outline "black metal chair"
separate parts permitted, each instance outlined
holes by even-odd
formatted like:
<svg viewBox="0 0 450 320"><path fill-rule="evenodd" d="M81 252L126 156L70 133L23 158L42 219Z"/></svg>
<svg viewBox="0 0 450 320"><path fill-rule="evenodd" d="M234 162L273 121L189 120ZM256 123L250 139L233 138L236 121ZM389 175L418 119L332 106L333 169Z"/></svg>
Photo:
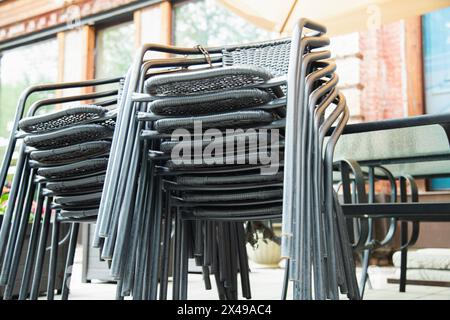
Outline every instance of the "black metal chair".
<svg viewBox="0 0 450 320"><path fill-rule="evenodd" d="M8 206L11 216L10 223L2 225L2 231L5 235L9 233L7 242L3 243L4 253L1 277L2 283L5 287L4 299L11 299L15 281L18 274L18 265L23 246L24 238L31 210L31 204L37 188L37 204L28 247L19 295L19 299L26 299L30 294L30 299L36 299L39 294L40 283L42 278L44 257L47 250L47 238L53 209L59 212L63 209L82 209L85 203L81 202L76 205L61 205L64 197L56 196L51 190L45 189L47 182L56 183L62 180L67 183L71 179L98 174L98 170L106 170L106 162L101 157L107 156L114 126L114 111L110 111L108 106L115 104L117 97L117 89L82 95L40 100L32 105L27 118L17 118L15 127L21 129L14 136L24 140L11 190L18 190L10 196ZM52 300L54 295L58 246L61 245L59 238L59 220L55 214L53 221L48 272L47 297ZM44 106L78 101L98 99L107 98L97 101L95 105L79 105L51 113L35 116L36 112ZM114 83L118 83L119 79L110 79L76 83L45 85L37 89L70 88ZM69 248L76 246L77 227L72 227L69 235L63 238L65 242L70 237ZM62 289L63 293L67 298L67 274ZM86 185L86 192L91 192L90 185ZM42 207L45 206L44 214L41 222ZM26 176L29 180L28 185L24 184ZM51 204L53 199L61 204ZM70 269L74 258L69 254L68 259L72 258ZM22 182L17 181L22 174ZM26 92L33 92L32 88ZM76 129L80 124L80 130ZM17 183L22 184L18 188Z"/></svg>

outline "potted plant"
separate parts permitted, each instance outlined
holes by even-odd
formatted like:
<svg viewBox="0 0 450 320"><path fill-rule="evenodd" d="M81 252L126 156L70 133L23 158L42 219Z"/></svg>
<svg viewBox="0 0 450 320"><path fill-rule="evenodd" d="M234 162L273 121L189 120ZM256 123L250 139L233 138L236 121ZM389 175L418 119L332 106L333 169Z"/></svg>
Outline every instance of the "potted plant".
<svg viewBox="0 0 450 320"><path fill-rule="evenodd" d="M259 267L266 268L279 268L279 264L281 260L280 236L281 232L281 223L272 223L268 225L260 221L256 221L247 223L247 252L249 259Z"/></svg>

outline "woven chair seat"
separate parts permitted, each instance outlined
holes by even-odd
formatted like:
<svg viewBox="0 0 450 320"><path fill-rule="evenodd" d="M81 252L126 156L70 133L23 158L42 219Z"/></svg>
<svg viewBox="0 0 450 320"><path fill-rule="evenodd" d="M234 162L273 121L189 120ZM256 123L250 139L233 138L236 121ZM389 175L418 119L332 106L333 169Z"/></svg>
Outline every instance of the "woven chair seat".
<svg viewBox="0 0 450 320"><path fill-rule="evenodd" d="M259 161L258 152L250 151L251 152L239 153L229 158L229 159L234 160L232 164L230 160L227 161L227 158L221 158L222 163L218 162L213 164L214 157L211 159L207 159L203 158L199 161L195 162L194 156L190 159L184 159L184 162L180 161L171 159L166 162L166 166L172 171L181 170L186 170L195 168L220 167L232 166L241 165L248 165L252 166L260 165ZM284 153L281 149L279 152L279 166L283 160ZM251 160L254 160L255 158L257 163L253 164ZM278 165L275 163L271 163L271 165Z"/></svg>
<svg viewBox="0 0 450 320"><path fill-rule="evenodd" d="M239 217L239 218L256 216L275 215L281 214L282 210L282 204L276 205L260 207L243 208L237 209L225 208L205 207L201 207L193 208L192 211L193 215L199 217L212 217L216 216L229 217Z"/></svg>
<svg viewBox="0 0 450 320"><path fill-rule="evenodd" d="M66 219L80 219L88 217L93 217L97 215L98 213L98 209L91 209L87 210L61 210L58 214L59 218L63 218L60 220L64 221Z"/></svg>
<svg viewBox="0 0 450 320"><path fill-rule="evenodd" d="M31 159L45 165L53 165L66 164L84 160L91 158L96 157L103 155L108 154L111 146L111 142L107 141L92 141L83 143L60 148L48 150L41 150L33 151L29 154Z"/></svg>
<svg viewBox="0 0 450 320"><path fill-rule="evenodd" d="M99 158L95 159L91 159L78 162L66 165L51 167L46 167L37 169L37 174L48 179L56 180L57 179L64 179L68 178L85 176L90 175L97 173L102 173L106 170L108 162L108 158Z"/></svg>
<svg viewBox="0 0 450 320"><path fill-rule="evenodd" d="M252 126L255 127L270 123L274 120L274 115L268 112L260 110L254 110L252 111L241 111L194 117L176 118L170 118L158 120L156 121L154 126L157 131L161 133L169 133L176 129L182 128L193 131L195 122L201 121L202 127L204 129L215 128L219 129L244 128Z"/></svg>
<svg viewBox="0 0 450 320"><path fill-rule="evenodd" d="M93 193L97 192L101 192L103 189L103 185L99 185L101 186L85 186L84 188L80 188L75 190L68 190L61 192L56 192L46 188L43 189L43 194L46 196L73 196L78 195L85 194L89 192Z"/></svg>
<svg viewBox="0 0 450 320"><path fill-rule="evenodd" d="M191 96L184 96L155 100L148 105L152 113L159 115L199 115L233 111L257 106L265 104L274 99L271 93L258 89L243 89L239 90L231 90L217 93L213 93Z"/></svg>
<svg viewBox="0 0 450 320"><path fill-rule="evenodd" d="M94 105L84 105L80 106L74 107L42 115L23 118L19 123L19 128L24 131L32 133L37 132L44 132L64 128L77 123L81 123L90 120L104 116L107 110L102 107Z"/></svg>
<svg viewBox="0 0 450 320"><path fill-rule="evenodd" d="M45 185L47 189L52 191L53 193L58 195L83 193L101 190L103 186L105 178L105 175L101 175L97 176L93 176L79 179L53 182L49 182Z"/></svg>
<svg viewBox="0 0 450 320"><path fill-rule="evenodd" d="M237 201L258 200L277 199L281 199L283 195L283 192L281 188L271 190L244 191L224 192L207 192L209 193L201 192L183 192L181 197L183 201L190 202L226 202L230 201L232 202Z"/></svg>
<svg viewBox="0 0 450 320"><path fill-rule="evenodd" d="M252 152L259 151L264 152L267 150L278 148L278 150L284 150L284 140L273 144L268 141L266 146L257 145L253 142L245 141L237 143L236 141L229 141L227 145L226 140L222 140L220 141L201 141L198 143L191 143L187 141L169 141L161 143L160 151L164 152L165 154L170 155L175 147L178 146L177 154L184 155L185 150L191 153L189 154L194 154L195 150L202 150L202 153L206 151L206 148L217 148L213 154L216 156L220 155L225 156L233 155L244 152Z"/></svg>
<svg viewBox="0 0 450 320"><path fill-rule="evenodd" d="M261 140L262 134L266 134L266 137L269 147L271 139L271 133L266 131L260 133L260 129L256 129L246 132L237 132L234 134L228 134L221 138L216 138L211 141L205 140L201 140L197 141L192 139L191 141L167 140L161 142L159 150L169 155L176 146L180 148L185 149L191 148L191 150L197 147L201 147L203 151L203 149L208 146L218 146L222 145L222 148L225 152L227 145L232 144L236 150L237 148L241 149L243 148L247 149L256 141ZM279 143L280 147L284 146L284 138Z"/></svg>
<svg viewBox="0 0 450 320"><path fill-rule="evenodd" d="M176 183L180 185L190 185L194 186L211 185L235 184L244 183L262 183L276 181L283 181L283 172L279 172L273 175L262 175L258 173L254 174L229 175L225 175L195 176L191 175L177 176L176 179Z"/></svg>
<svg viewBox="0 0 450 320"><path fill-rule="evenodd" d="M152 95L159 96L172 96L189 95L222 91L238 88L240 89L248 87L252 87L265 82L273 77L272 74L262 67L250 66L234 66L212 68L204 70L199 70L154 76L148 79L145 83L145 90Z"/></svg>
<svg viewBox="0 0 450 320"><path fill-rule="evenodd" d="M99 192L95 193L90 193L81 195L71 196L57 196L53 198L53 202L64 207L89 207L100 204L99 203L101 198L102 192Z"/></svg>
<svg viewBox="0 0 450 320"><path fill-rule="evenodd" d="M112 138L113 132L113 128L99 124L85 124L46 133L29 135L24 138L24 143L28 146L44 150L58 148L85 142L105 139Z"/></svg>

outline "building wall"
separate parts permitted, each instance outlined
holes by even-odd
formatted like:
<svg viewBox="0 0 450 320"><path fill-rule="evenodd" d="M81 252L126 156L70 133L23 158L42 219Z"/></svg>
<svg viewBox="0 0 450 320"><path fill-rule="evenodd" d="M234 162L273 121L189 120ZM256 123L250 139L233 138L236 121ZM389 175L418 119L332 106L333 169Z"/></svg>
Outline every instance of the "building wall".
<svg viewBox="0 0 450 320"><path fill-rule="evenodd" d="M404 21L394 23L383 26L377 30L371 30L360 34L359 38L360 42L360 51L363 57L361 63L360 74L360 78L363 88L361 98L361 112L364 121L369 121L386 119L391 118L399 118L405 116L405 110L407 105L406 86L404 74L405 65L404 44Z"/></svg>
<svg viewBox="0 0 450 320"><path fill-rule="evenodd" d="M78 19L102 12L137 1L137 0L46 0L10 0L0 4L0 41L6 40L34 32L46 29L64 23L68 23L75 24Z"/></svg>

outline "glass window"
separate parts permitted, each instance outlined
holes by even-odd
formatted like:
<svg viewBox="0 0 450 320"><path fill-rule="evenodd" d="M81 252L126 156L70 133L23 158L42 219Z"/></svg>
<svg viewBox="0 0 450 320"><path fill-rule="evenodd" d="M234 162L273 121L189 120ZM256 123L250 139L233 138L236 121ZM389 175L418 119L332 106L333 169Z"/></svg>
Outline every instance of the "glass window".
<svg viewBox="0 0 450 320"><path fill-rule="evenodd" d="M124 75L131 64L135 50L134 43L135 35L134 37L135 28L133 22L127 22L97 30L96 41L95 78L101 78L119 76Z"/></svg>
<svg viewBox="0 0 450 320"><path fill-rule="evenodd" d="M55 82L57 79L57 71L58 51L57 42L54 38L49 40L41 41L37 43L5 51L0 53L0 159L3 159L5 148L8 142L10 132L12 128L15 113L18 99L22 91L29 86L42 83ZM35 101L46 97L52 93L36 93L32 95L28 101L28 106Z"/></svg>
<svg viewBox="0 0 450 320"><path fill-rule="evenodd" d="M227 44L235 44L252 42L279 38L278 34L265 31L249 23L240 17L234 14L219 4L214 0L198 0L192 1L180 2L174 6L174 27L173 36L175 45L190 47L200 44L204 46L217 46Z"/></svg>
<svg viewBox="0 0 450 320"><path fill-rule="evenodd" d="M426 113L435 113L450 112L450 7L423 16L423 49L424 67L425 91ZM431 190L437 190L450 189L450 178L431 179Z"/></svg>
<svg viewBox="0 0 450 320"><path fill-rule="evenodd" d="M64 37L63 39L64 43L63 60L62 80L65 82L80 81L83 77L83 59L82 55L83 47L83 38L81 29L73 29L64 33ZM63 89L58 93L62 96L69 96L81 94L83 90L79 88Z"/></svg>

